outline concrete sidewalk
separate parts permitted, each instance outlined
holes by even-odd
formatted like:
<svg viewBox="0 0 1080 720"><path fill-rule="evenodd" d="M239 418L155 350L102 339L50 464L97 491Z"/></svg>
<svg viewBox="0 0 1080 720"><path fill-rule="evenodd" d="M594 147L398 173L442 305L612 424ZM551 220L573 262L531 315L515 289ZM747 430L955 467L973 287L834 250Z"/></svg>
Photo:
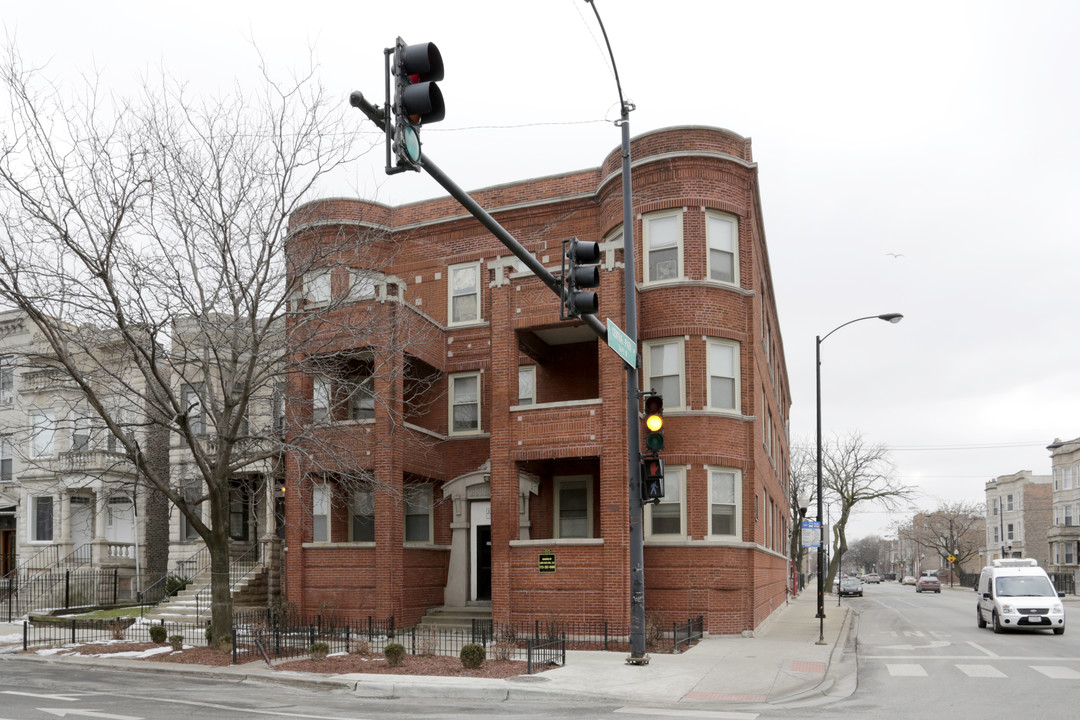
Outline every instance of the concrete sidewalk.
<svg viewBox="0 0 1080 720"><path fill-rule="evenodd" d="M854 617L847 606L826 603L824 623L815 618L815 594L806 590L777 611L752 637L710 637L682 654L651 654L648 665L628 665L622 653L569 651L565 666L534 675L498 680L474 678L356 674L325 676L271 669L257 663L228 667L191 666L118 659L57 657L18 653L6 657L35 662L74 663L152 672L170 672L350 690L363 698L442 698L462 700L542 700L587 701L636 705L752 708L756 705L803 706L849 695L855 688ZM0 625L0 653L21 650L21 625ZM817 644L823 627L824 644Z"/></svg>

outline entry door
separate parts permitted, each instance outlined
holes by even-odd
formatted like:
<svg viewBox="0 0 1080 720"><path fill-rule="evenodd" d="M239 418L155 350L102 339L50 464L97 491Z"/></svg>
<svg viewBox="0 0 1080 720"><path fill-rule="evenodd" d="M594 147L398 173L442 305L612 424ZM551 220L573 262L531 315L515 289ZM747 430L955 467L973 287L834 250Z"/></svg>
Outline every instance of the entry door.
<svg viewBox="0 0 1080 720"><path fill-rule="evenodd" d="M15 567L15 529L0 529L0 578L13 571Z"/></svg>
<svg viewBox="0 0 1080 720"><path fill-rule="evenodd" d="M491 540L491 513L490 502L473 502L470 511L472 572L471 577L472 600L491 600L491 577L492 563Z"/></svg>
<svg viewBox="0 0 1080 720"><path fill-rule="evenodd" d="M75 495L70 497L71 517L71 539L73 549L76 553L76 559L80 562L90 562L90 546L94 533L94 522L93 501L92 497Z"/></svg>

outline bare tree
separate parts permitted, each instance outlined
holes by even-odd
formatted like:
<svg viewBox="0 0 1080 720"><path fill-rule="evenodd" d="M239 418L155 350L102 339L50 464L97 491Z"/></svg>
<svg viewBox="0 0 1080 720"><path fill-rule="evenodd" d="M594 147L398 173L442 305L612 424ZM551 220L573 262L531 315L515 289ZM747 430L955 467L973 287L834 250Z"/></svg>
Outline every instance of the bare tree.
<svg viewBox="0 0 1080 720"><path fill-rule="evenodd" d="M978 556L985 540L985 506L980 503L962 501L942 504L930 512L917 512L910 528L910 534L919 546L941 558L943 566L955 568L961 575L963 581L965 563ZM951 563L949 557L955 558Z"/></svg>
<svg viewBox="0 0 1080 720"><path fill-rule="evenodd" d="M826 491L839 505L839 514L832 526L833 542L833 554L829 564L826 586L831 588L847 548L846 526L854 508L861 504L874 504L891 509L908 500L913 494L912 489L899 484L892 476L893 469L886 445L868 445L859 433L854 433L843 438L837 438L823 445L822 454L823 483Z"/></svg>
<svg viewBox="0 0 1080 720"><path fill-rule="evenodd" d="M181 83L164 76L129 100L102 92L93 77L76 94L49 83L39 71L25 66L13 44L0 61L0 79L6 91L8 115L0 127L0 299L32 320L47 345L50 365L68 377L118 452L137 469L135 475L174 505L210 550L212 579L212 625L215 638L228 634L232 615L229 582L229 505L231 484L249 474L264 477L287 449L302 459L325 455L320 434L300 429L286 440L281 430L283 387L297 373L335 378L333 395L288 412L364 412L380 400L371 393L371 376L390 371L368 354L341 355L332 343L333 335L392 337L398 348L425 341L394 280L380 271L389 264L394 247L362 222L335 225L336 237L291 250L286 268L285 244L300 242L290 223L322 178L362 152L340 116L348 104L326 94L309 73L285 83L273 81L264 66L260 90L200 101ZM171 470L151 461L139 430L158 429L170 437ZM428 401L432 370L412 362L405 382L414 403ZM358 301L397 305L395 311L370 313L365 327L337 312L344 304ZM351 483L370 482L371 477L342 461L317 470ZM328 338L325 352L294 353L297 335ZM307 215L307 227L318 227L320 218ZM125 397L125 411L113 401Z"/></svg>
<svg viewBox="0 0 1080 720"><path fill-rule="evenodd" d="M791 451L789 477L790 505L792 516L792 529L790 551L790 556L796 567L801 568L806 549L802 546L802 521L806 515L810 513L808 507L801 506L816 495L816 467L814 454L808 443L792 444Z"/></svg>
<svg viewBox="0 0 1080 720"><path fill-rule="evenodd" d="M877 571L881 568L884 555L884 541L879 535L870 535L853 541L847 551L846 556L849 565L866 571Z"/></svg>

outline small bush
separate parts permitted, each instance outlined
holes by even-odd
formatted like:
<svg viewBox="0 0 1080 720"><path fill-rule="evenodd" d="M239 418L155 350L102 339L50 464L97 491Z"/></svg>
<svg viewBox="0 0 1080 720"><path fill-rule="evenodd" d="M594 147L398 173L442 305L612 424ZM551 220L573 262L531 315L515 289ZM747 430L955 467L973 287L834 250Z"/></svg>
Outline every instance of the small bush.
<svg viewBox="0 0 1080 720"><path fill-rule="evenodd" d="M367 640L359 639L355 639L350 651L352 654L363 655L370 655L371 653L370 645Z"/></svg>
<svg viewBox="0 0 1080 720"><path fill-rule="evenodd" d="M312 660L323 660L329 655L329 645L325 642L313 642L310 647L309 650Z"/></svg>
<svg viewBox="0 0 1080 720"><path fill-rule="evenodd" d="M182 590L185 589L189 581L181 576L175 574L171 574L166 577L164 584L164 591L167 598L175 595Z"/></svg>
<svg viewBox="0 0 1080 720"><path fill-rule="evenodd" d="M665 624L663 615L657 611L651 611L646 614L645 623L645 637L647 646L653 646L661 644L664 640L665 636Z"/></svg>
<svg viewBox="0 0 1080 720"><path fill-rule="evenodd" d="M505 661L510 660L513 655L516 646L504 640L498 640L493 648L493 659L500 661Z"/></svg>
<svg viewBox="0 0 1080 720"><path fill-rule="evenodd" d="M486 652L483 646L475 643L471 643L463 646L460 654L460 658L464 667L468 669L475 669L480 667L486 658Z"/></svg>
<svg viewBox="0 0 1080 720"><path fill-rule="evenodd" d="M402 665L405 653L405 649L404 646L398 643L389 643L384 650L384 654L390 667L398 667Z"/></svg>
<svg viewBox="0 0 1080 720"><path fill-rule="evenodd" d="M149 634L151 641L157 644L163 644L166 642L167 632L166 628L162 625L152 625L149 629Z"/></svg>
<svg viewBox="0 0 1080 720"><path fill-rule="evenodd" d="M120 620L114 620L109 625L112 639L117 640L124 640L126 635L127 624Z"/></svg>
<svg viewBox="0 0 1080 720"><path fill-rule="evenodd" d="M217 646L222 653L228 654L232 654L232 637L229 635L225 635L218 639Z"/></svg>
<svg viewBox="0 0 1080 720"><path fill-rule="evenodd" d="M416 631L416 651L418 655L425 656L434 656L438 647L438 636L436 631L432 629L421 628Z"/></svg>
<svg viewBox="0 0 1080 720"><path fill-rule="evenodd" d="M168 637L168 641L174 651L178 651L182 649L183 646L184 636L180 634L176 634Z"/></svg>

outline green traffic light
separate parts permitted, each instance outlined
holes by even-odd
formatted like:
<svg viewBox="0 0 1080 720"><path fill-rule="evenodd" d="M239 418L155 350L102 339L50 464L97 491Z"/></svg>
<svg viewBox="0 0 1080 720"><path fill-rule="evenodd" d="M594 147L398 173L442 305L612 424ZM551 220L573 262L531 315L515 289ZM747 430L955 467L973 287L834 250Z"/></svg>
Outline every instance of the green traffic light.
<svg viewBox="0 0 1080 720"><path fill-rule="evenodd" d="M418 133L415 127L406 123L402 129L402 138L404 150L407 157L412 163L419 163L421 155L421 146Z"/></svg>

